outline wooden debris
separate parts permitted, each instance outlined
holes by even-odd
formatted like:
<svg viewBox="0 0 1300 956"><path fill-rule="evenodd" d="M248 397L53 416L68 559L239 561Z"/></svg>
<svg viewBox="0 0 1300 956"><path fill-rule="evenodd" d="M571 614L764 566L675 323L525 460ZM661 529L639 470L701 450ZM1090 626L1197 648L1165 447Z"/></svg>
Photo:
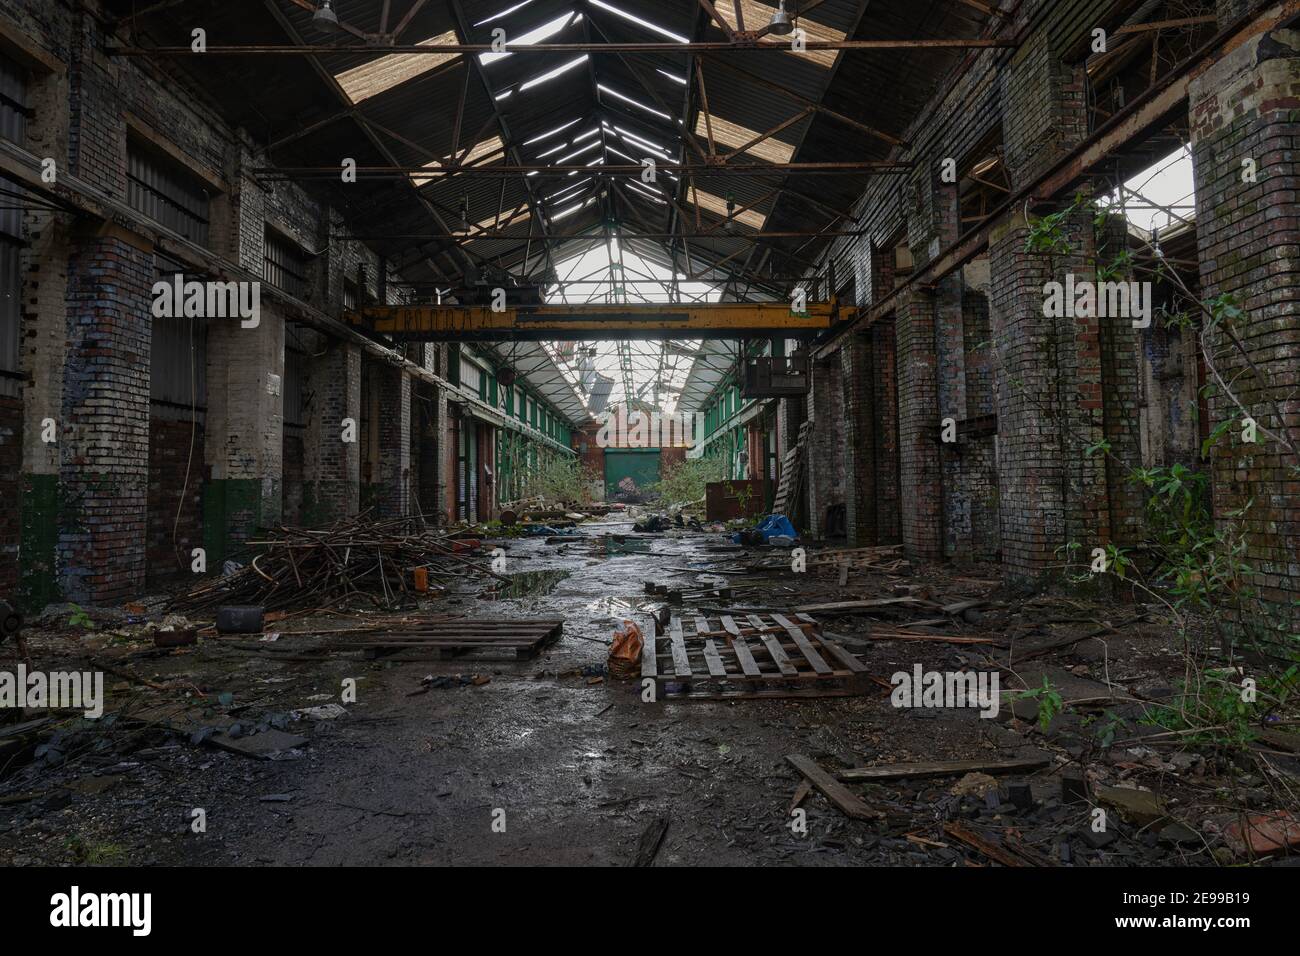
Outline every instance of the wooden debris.
<svg viewBox="0 0 1300 956"><path fill-rule="evenodd" d="M786 760L802 774L809 784L820 792L848 817L858 820L873 820L882 817L883 813L871 808L812 760L804 755L792 754L786 756Z"/></svg>
<svg viewBox="0 0 1300 956"><path fill-rule="evenodd" d="M953 838L1003 866L1010 867L1025 867L1038 865L1008 848L985 838L971 829L959 823L947 822L944 826L944 832Z"/></svg>
<svg viewBox="0 0 1300 956"><path fill-rule="evenodd" d="M636 854L631 865L635 867L646 867L651 866L660 849L670 821L669 817L661 816L651 821L644 830L639 839Z"/></svg>
<svg viewBox="0 0 1300 956"><path fill-rule="evenodd" d="M1043 752L1038 756L1027 758L1014 758L998 760L964 760L894 764L846 769L836 774L837 779L846 782L860 782L926 778L962 775L973 772L989 774L1027 772L1042 769L1051 765L1051 756Z"/></svg>
<svg viewBox="0 0 1300 956"><path fill-rule="evenodd" d="M815 619L803 614L793 619L781 614L721 615L713 618L700 615L673 618L667 631L647 640L642 657L642 677L657 681L659 699L727 700L736 699L856 696L873 689L873 681L858 658L839 644L823 637Z"/></svg>

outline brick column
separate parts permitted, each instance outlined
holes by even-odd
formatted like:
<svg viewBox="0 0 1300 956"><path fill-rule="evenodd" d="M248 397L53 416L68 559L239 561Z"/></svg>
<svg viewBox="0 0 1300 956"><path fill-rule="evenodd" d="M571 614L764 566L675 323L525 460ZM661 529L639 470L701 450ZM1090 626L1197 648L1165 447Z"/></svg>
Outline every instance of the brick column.
<svg viewBox="0 0 1300 956"><path fill-rule="evenodd" d="M874 431L875 408L870 337L860 334L850 334L840 350L845 426L843 445L845 476L846 530L848 545L865 546L877 543L876 514L876 469Z"/></svg>
<svg viewBox="0 0 1300 956"><path fill-rule="evenodd" d="M379 421L375 423L379 438L379 458L374 484L375 499L378 513L386 517L404 516L409 513L410 444L411 410L411 378L399 369L385 366L375 366L375 386L378 392Z"/></svg>
<svg viewBox="0 0 1300 956"><path fill-rule="evenodd" d="M1021 211L1013 214L990 235L990 311L996 369L999 436L999 503L1003 564L1012 579L1035 580L1064 562L1063 545L1078 543L1082 556L1114 540L1107 466L1104 458L1086 451L1106 437L1107 405L1116 416L1132 412L1122 390L1136 385L1134 377L1107 377L1104 342L1112 342L1111 354L1128 333L1118 329L1119 322L1131 329L1130 317L1047 316L1044 291L1048 282L1096 281L1097 254L1092 216L1085 210L1064 224L1065 247L1050 255L1026 250L1029 227ZM1042 30L1018 49L1004 80L1004 137L1013 186L1025 182L1086 135L1083 71L1066 66ZM1044 205L1037 214L1056 211Z"/></svg>
<svg viewBox="0 0 1300 956"><path fill-rule="evenodd" d="M935 325L935 301L931 294L918 290L903 293L896 311L899 467L900 483L904 492L900 501L900 531L906 554L911 560L934 560L942 557L942 495L938 446L940 438L936 376Z"/></svg>
<svg viewBox="0 0 1300 956"><path fill-rule="evenodd" d="M304 443L304 522L309 526L323 526L358 513L360 497L360 380L362 356L358 345L329 340L323 354L310 358L305 392L309 397ZM349 419L354 423L353 441L344 443L344 422Z"/></svg>
<svg viewBox="0 0 1300 956"><path fill-rule="evenodd" d="M839 363L836 359L820 363L814 362L811 369L811 389L808 397L809 417L813 422L807 450L808 532L814 538L825 537L827 511L833 505L844 501L843 482L843 454L844 428L843 399Z"/></svg>
<svg viewBox="0 0 1300 956"><path fill-rule="evenodd" d="M69 261L67 292L67 344L62 393L59 526L57 552L60 585L66 598L85 604L101 604L126 598L138 592L145 578L150 388L152 254L132 235L107 226L97 235L73 239Z"/></svg>
<svg viewBox="0 0 1300 956"><path fill-rule="evenodd" d="M873 409L873 435L875 451L875 474L877 543L882 544L901 544L898 415L897 364L895 322L891 319L875 323L870 330L870 347Z"/></svg>
<svg viewBox="0 0 1300 956"><path fill-rule="evenodd" d="M1192 83L1190 94L1203 300L1231 294L1243 314L1232 327L1261 374L1255 376L1226 335L1216 335L1211 347L1219 373L1259 425L1300 444L1300 404L1295 387L1300 361L1300 220L1293 209L1300 190L1300 164L1295 147L1300 138L1300 31L1287 30L1256 37L1231 53ZM1228 420L1236 423L1213 451L1214 507L1221 528L1236 527L1245 531L1248 582L1258 598L1259 610L1272 625L1294 629L1300 618L1295 602L1300 599L1300 486L1294 470L1300 465L1280 444L1261 435L1255 444L1241 442L1243 411L1218 388L1210 395L1210 428ZM1242 181L1244 159L1257 161L1256 182ZM1244 521L1229 515L1253 501Z"/></svg>
<svg viewBox="0 0 1300 956"><path fill-rule="evenodd" d="M257 529L279 525L282 515L284 319L264 301L258 326L245 329L238 318L211 320L208 324L207 353L207 384L208 406L205 439L205 458L212 471L204 502L205 545L210 569L218 567L236 546L252 537Z"/></svg>

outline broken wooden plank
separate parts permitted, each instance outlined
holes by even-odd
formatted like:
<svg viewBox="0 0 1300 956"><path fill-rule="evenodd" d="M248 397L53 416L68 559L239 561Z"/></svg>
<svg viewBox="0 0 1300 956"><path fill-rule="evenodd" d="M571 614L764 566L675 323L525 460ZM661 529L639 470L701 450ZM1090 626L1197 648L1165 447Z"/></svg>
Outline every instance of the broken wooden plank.
<svg viewBox="0 0 1300 956"><path fill-rule="evenodd" d="M791 663L780 643L774 635L757 615L749 615L748 620L759 633L759 638L767 649L774 662L782 674L786 676L795 676L799 673Z"/></svg>
<svg viewBox="0 0 1300 956"><path fill-rule="evenodd" d="M653 819L643 831L639 839L636 854L632 863L633 867L646 867L652 864L660 849L669 824L669 819L666 815Z"/></svg>
<svg viewBox="0 0 1300 956"><path fill-rule="evenodd" d="M866 667L851 653L835 641L824 638L820 641L820 646L840 663L846 669L856 674L866 673Z"/></svg>
<svg viewBox="0 0 1300 956"><path fill-rule="evenodd" d="M788 634L813 669L818 674L830 674L833 670L824 660L812 645L802 630L783 615L774 614L773 618L786 629Z"/></svg>
<svg viewBox="0 0 1300 956"><path fill-rule="evenodd" d="M713 640L709 639L704 642L703 652L708 669L711 677L726 677L727 673L716 646Z"/></svg>
<svg viewBox="0 0 1300 956"><path fill-rule="evenodd" d="M948 822L943 825L945 833L992 860L1008 867L1025 867L1034 865L1027 860L1010 850L985 838L972 830L958 823Z"/></svg>
<svg viewBox="0 0 1300 956"><path fill-rule="evenodd" d="M835 776L843 782L859 782L925 778L963 775L970 772L991 774L1035 771L1050 766L1051 756L1044 753L1036 757L993 760L963 760L893 764L865 767L852 768L838 772Z"/></svg>
<svg viewBox="0 0 1300 956"><path fill-rule="evenodd" d="M786 760L804 776L806 780L846 815L853 819L862 820L874 820L884 815L880 811L875 811L807 756L797 754L786 755Z"/></svg>
<svg viewBox="0 0 1300 956"><path fill-rule="evenodd" d="M674 618L671 625L671 651L674 663L674 669L676 677L690 677L692 672L684 643L681 622L679 618Z"/></svg>

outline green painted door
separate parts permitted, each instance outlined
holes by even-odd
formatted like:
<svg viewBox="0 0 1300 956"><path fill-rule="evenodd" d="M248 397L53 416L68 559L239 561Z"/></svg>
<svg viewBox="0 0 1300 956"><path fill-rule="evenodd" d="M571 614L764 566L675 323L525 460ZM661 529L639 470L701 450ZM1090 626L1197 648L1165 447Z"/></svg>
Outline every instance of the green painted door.
<svg viewBox="0 0 1300 956"><path fill-rule="evenodd" d="M608 502L638 500L644 496L647 487L660 481L660 451L656 449L619 450L607 449L605 453L605 472L606 498Z"/></svg>

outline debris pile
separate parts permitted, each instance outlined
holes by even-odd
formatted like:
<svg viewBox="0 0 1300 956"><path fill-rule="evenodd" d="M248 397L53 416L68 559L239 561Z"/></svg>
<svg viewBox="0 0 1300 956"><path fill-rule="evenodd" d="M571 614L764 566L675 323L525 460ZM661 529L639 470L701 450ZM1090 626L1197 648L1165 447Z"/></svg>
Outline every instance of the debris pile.
<svg viewBox="0 0 1300 956"><path fill-rule="evenodd" d="M443 587L435 581L478 575L507 580L487 567L464 556L473 544L456 540L447 532L417 529L409 519L374 521L364 516L321 530L281 527L266 539L247 542L249 548L259 550L250 563L220 578L208 581L172 600L169 609L192 613L232 604L255 605L272 611L336 606L352 601L364 601L381 608L412 600L418 591Z"/></svg>

